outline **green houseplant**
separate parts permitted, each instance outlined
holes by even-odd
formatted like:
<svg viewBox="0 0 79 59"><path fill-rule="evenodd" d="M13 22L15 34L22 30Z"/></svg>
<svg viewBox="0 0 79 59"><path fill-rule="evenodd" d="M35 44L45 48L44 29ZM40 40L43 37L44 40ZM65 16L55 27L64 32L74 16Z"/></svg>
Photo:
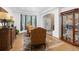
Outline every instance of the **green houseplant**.
<svg viewBox="0 0 79 59"><path fill-rule="evenodd" d="M16 35L20 34L19 33L19 30L17 28L16 30Z"/></svg>

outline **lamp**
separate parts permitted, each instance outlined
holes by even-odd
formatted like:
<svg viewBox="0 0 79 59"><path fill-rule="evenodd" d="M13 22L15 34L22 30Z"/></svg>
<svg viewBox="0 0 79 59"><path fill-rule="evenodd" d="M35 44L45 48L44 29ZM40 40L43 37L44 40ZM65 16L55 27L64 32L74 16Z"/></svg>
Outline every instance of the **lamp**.
<svg viewBox="0 0 79 59"><path fill-rule="evenodd" d="M3 27L6 27L8 24L8 20L10 20L10 15L9 14L4 12L0 12L0 20L2 24Z"/></svg>

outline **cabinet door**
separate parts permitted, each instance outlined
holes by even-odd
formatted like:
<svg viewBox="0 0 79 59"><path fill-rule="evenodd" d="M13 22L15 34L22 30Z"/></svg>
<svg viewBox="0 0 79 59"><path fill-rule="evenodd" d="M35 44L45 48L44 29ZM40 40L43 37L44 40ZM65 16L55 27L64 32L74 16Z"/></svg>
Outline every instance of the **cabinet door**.
<svg viewBox="0 0 79 59"><path fill-rule="evenodd" d="M79 44L79 13L75 13L75 42L78 46Z"/></svg>
<svg viewBox="0 0 79 59"><path fill-rule="evenodd" d="M1 38L0 40L0 50L1 48Z"/></svg>
<svg viewBox="0 0 79 59"><path fill-rule="evenodd" d="M67 14L63 16L63 38L68 41L72 43L73 43L73 14L71 13L72 14Z"/></svg>
<svg viewBox="0 0 79 59"><path fill-rule="evenodd" d="M63 39L66 40L67 40L66 37L66 33L67 29L66 28L66 24L67 16L65 15L63 15Z"/></svg>

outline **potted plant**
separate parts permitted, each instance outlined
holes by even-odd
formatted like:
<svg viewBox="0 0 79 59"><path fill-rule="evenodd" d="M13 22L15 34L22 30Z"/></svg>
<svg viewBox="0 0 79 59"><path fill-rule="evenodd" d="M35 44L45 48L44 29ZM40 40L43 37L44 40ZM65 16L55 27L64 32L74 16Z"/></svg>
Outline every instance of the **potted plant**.
<svg viewBox="0 0 79 59"><path fill-rule="evenodd" d="M16 35L20 34L19 33L19 30L17 28L16 30Z"/></svg>

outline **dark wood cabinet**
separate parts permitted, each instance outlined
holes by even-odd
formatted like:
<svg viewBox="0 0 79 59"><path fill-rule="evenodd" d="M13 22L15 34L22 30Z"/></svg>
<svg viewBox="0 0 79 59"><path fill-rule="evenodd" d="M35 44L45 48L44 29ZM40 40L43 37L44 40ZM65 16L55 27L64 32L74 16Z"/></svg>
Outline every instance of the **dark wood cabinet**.
<svg viewBox="0 0 79 59"><path fill-rule="evenodd" d="M10 44L10 30L7 28L4 28L0 29L0 36L1 46L0 50L7 50L11 47Z"/></svg>
<svg viewBox="0 0 79 59"><path fill-rule="evenodd" d="M16 31L15 33L16 29L15 28L11 28L10 31L10 33L11 45L13 45L13 42L15 41L16 35Z"/></svg>
<svg viewBox="0 0 79 59"><path fill-rule="evenodd" d="M8 28L3 28L1 29L0 30L0 49L1 51L5 51L11 49L12 47L13 42L15 38L15 33L14 35L15 31L12 27L12 29Z"/></svg>
<svg viewBox="0 0 79 59"><path fill-rule="evenodd" d="M61 20L62 18L61 28L62 32L61 30L61 39L70 43L74 45L79 46L79 8L75 9L67 11L61 13Z"/></svg>

